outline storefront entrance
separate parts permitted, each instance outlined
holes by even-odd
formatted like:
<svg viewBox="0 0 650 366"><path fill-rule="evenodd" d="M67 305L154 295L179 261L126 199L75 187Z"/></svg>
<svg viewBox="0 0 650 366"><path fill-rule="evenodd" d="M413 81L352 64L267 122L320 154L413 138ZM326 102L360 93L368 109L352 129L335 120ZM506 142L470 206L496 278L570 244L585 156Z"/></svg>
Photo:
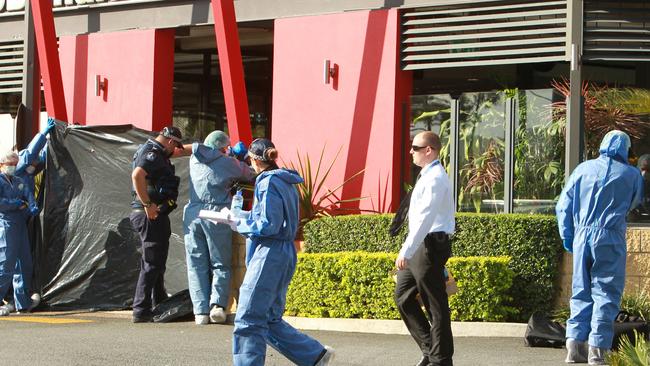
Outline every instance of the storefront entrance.
<svg viewBox="0 0 650 366"><path fill-rule="evenodd" d="M173 108L173 124L182 129L184 135L191 139L201 140L214 130L223 130L227 132L227 122L219 63L216 47L216 39L213 26L194 26L176 29L176 41L174 57ZM240 24L239 33L253 137L270 137L270 129L273 52L273 22L258 22L247 24Z"/></svg>

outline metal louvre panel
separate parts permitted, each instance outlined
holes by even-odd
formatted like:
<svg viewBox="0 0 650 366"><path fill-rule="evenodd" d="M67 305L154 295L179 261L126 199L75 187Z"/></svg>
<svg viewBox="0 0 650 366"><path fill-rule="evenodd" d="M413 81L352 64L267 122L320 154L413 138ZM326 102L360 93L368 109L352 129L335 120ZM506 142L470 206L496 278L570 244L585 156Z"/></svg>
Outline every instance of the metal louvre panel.
<svg viewBox="0 0 650 366"><path fill-rule="evenodd" d="M468 4L444 4L418 9L410 9L402 14L402 46L401 53L402 69L407 70L454 67L562 61L567 60L567 0L501 0L503 1L476 2Z"/></svg>
<svg viewBox="0 0 650 366"><path fill-rule="evenodd" d="M650 62L650 0L622 0L618 1L612 0L585 0L584 5L584 46L583 59L587 60L610 61L628 61L632 62L643 61Z"/></svg>
<svg viewBox="0 0 650 366"><path fill-rule="evenodd" d="M23 66L23 41L11 41L9 42L0 42L0 93L14 93L22 91Z"/></svg>

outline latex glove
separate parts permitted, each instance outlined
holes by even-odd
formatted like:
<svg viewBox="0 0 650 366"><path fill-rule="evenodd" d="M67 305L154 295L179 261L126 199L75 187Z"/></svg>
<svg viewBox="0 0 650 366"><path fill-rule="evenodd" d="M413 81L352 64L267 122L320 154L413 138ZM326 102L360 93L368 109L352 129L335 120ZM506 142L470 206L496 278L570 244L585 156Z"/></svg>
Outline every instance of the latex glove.
<svg viewBox="0 0 650 366"><path fill-rule="evenodd" d="M563 244L564 248L567 252L572 253L573 251L572 239L563 239Z"/></svg>
<svg viewBox="0 0 650 366"><path fill-rule="evenodd" d="M231 148L231 151L233 154L237 159L242 161L246 159L248 151L246 145L242 142L240 141Z"/></svg>
<svg viewBox="0 0 650 366"><path fill-rule="evenodd" d="M237 226L239 222L239 219L232 219L229 221L229 225L232 231L237 232Z"/></svg>
<svg viewBox="0 0 650 366"><path fill-rule="evenodd" d="M55 128L56 124L53 118L52 117L48 117L47 123L47 127L46 127L43 132L46 136L48 134Z"/></svg>
<svg viewBox="0 0 650 366"><path fill-rule="evenodd" d="M28 212L30 216L37 216L39 213L39 207L37 205L33 205L28 208Z"/></svg>

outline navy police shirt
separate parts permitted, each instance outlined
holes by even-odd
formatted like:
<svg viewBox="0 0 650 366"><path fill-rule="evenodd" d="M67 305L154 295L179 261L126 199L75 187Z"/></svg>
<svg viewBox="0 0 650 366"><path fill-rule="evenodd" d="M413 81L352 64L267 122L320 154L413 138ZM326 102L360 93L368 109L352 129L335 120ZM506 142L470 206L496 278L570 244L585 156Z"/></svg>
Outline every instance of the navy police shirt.
<svg viewBox="0 0 650 366"><path fill-rule="evenodd" d="M154 139L148 139L144 144L140 145L133 158L133 170L137 167L144 169L146 173L147 186L151 201L157 204L161 204L162 198L157 196L155 192L152 188L156 186L157 181L164 176L175 176L175 169L165 151L164 146ZM143 207L133 188L133 200L131 204L132 208L143 208Z"/></svg>

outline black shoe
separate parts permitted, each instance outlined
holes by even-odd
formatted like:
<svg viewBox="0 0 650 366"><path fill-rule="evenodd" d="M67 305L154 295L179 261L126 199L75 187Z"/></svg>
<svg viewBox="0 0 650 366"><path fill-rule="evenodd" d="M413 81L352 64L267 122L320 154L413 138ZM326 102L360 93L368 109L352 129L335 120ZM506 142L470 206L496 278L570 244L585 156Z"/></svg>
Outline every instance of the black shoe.
<svg viewBox="0 0 650 366"><path fill-rule="evenodd" d="M430 364L428 358L424 356L423 356L420 361L415 365L418 366L428 366Z"/></svg>
<svg viewBox="0 0 650 366"><path fill-rule="evenodd" d="M153 316L149 315L143 315L139 316L133 315L132 320L133 323L148 323L153 322Z"/></svg>

